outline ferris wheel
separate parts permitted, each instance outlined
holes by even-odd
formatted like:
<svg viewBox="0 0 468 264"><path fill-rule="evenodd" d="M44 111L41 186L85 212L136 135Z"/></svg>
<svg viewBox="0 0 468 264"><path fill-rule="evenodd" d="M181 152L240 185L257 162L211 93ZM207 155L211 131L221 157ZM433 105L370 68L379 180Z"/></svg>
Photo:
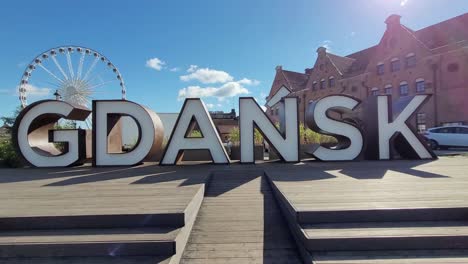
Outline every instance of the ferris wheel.
<svg viewBox="0 0 468 264"><path fill-rule="evenodd" d="M23 108L27 106L29 101L34 101L40 99L53 99L62 100L72 104L91 108L92 100L99 99L120 98L126 100L126 88L122 75L116 66L108 59L100 53L92 49L78 46L60 46L62 47L53 48L46 51L35 57L25 69L18 87L19 99ZM89 118L85 122L85 126L90 128L93 121Z"/></svg>

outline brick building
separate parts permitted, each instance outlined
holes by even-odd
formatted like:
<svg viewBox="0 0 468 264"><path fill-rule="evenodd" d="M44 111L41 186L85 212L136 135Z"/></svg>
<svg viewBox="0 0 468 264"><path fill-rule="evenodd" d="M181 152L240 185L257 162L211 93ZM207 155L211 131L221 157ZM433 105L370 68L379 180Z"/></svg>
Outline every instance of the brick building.
<svg viewBox="0 0 468 264"><path fill-rule="evenodd" d="M431 99L420 109L411 122L421 131L430 127L454 123L461 124L468 124L468 13L416 31L411 29L400 23L400 15L390 15L385 21L387 28L377 45L346 56L341 56L330 53L323 46L317 49L318 55L313 68L305 69L304 73L283 70L281 66L276 66L276 75L267 99L267 114L275 122L278 118L278 100L287 95L299 97L299 120L304 123L304 114L309 101L316 100L330 94L347 94L365 101L370 96L381 94L391 94L394 102L403 97L419 94L432 94Z"/></svg>
<svg viewBox="0 0 468 264"><path fill-rule="evenodd" d="M210 112L210 115L222 140L223 140L224 143L226 137L229 137L231 132L234 128L238 128L239 124L239 122L235 109L231 109L231 111L229 112L215 111Z"/></svg>

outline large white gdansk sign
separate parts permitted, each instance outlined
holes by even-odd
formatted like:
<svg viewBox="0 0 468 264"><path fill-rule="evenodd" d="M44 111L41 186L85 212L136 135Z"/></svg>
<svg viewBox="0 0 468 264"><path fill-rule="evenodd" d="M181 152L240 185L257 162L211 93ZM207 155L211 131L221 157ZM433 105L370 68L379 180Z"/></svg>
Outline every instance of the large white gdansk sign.
<svg viewBox="0 0 468 264"><path fill-rule="evenodd" d="M93 111L61 101L51 100L39 101L28 106L18 116L13 131L13 141L22 157L32 166L41 167L63 167L81 164L86 160L87 146L92 148L92 166L131 166L161 155L159 165L176 165L185 150L204 149L210 152L214 164L229 164L230 160L205 104L199 99L193 98L185 101L164 152L162 148L164 129L160 119L156 113L134 102L123 100L93 100ZM337 138L337 146L329 147L318 145L306 152L320 161L339 161L369 159L376 160L385 160L397 158L432 159L436 157L409 123L408 119L420 108L430 95L415 95L400 109L392 109L390 96L378 96L370 98L364 109L364 118L358 122L350 118L343 118L344 115L354 112L360 101L349 96L341 95L331 95L309 104L306 114L306 125L316 132ZM254 163L254 132L256 128L284 162L300 162L298 104L297 97L285 97L278 102L280 122L279 128L273 124L253 98L249 97L239 98L240 163ZM109 151L109 140L121 116L130 116L136 123L140 133L135 147L128 152L120 153ZM93 120L92 132L80 129L58 130L54 128L59 119L84 120L92 114ZM196 138L187 136L196 121L203 137ZM61 143L62 148L59 150L56 143ZM87 144L91 139L93 144Z"/></svg>

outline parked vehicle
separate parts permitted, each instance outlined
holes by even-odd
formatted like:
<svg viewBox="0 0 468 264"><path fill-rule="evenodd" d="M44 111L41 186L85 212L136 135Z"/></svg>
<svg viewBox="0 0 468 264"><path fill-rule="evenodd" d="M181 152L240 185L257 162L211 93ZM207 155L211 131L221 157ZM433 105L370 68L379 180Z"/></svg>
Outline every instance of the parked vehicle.
<svg viewBox="0 0 468 264"><path fill-rule="evenodd" d="M437 127L431 128L424 132L424 136L428 141L432 149L445 149L449 147L468 147L468 126L463 126L451 126Z"/></svg>

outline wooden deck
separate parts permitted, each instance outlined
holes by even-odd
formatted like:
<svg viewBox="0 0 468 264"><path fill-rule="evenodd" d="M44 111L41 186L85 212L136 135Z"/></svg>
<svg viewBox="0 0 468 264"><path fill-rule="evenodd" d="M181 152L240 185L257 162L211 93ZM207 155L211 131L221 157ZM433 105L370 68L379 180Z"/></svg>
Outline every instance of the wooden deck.
<svg viewBox="0 0 468 264"><path fill-rule="evenodd" d="M129 168L93 168L88 166L64 169L0 169L0 263L174 263L178 263L185 246L204 194L204 186L209 174L209 169L202 165L195 167L160 167L153 163Z"/></svg>
<svg viewBox="0 0 468 264"><path fill-rule="evenodd" d="M87 166L63 169L0 169L0 256L0 264L44 263L92 263L97 264L178 263L180 256L182 263L299 263L304 260L308 263L468 263L468 157L445 157L435 161L339 162L334 163L312 162L289 164L272 162L253 165L212 166L208 165L165 167L149 164L133 167L111 168L94 168ZM33 257L15 257L25 253ZM108 252L108 248L116 248L115 252ZM89 251L76 250L89 247ZM305 251L311 259L304 258ZM198 209L203 197L202 207Z"/></svg>
<svg viewBox="0 0 468 264"><path fill-rule="evenodd" d="M286 166L270 166L265 168L289 225L290 229L296 240L305 263L323 264L328 263L342 264L353 263L384 263L388 264L405 263L468 263L468 195L466 191L468 184L468 159L464 157L447 157L434 161L389 161L349 163L325 163L311 162Z"/></svg>
<svg viewBox="0 0 468 264"><path fill-rule="evenodd" d="M0 218L11 217L72 216L101 215L116 215L125 214L129 215L174 213L183 212L188 204L210 173L202 168L166 167L162 167L150 164L133 167L111 168L100 168L84 167L61 169L0 169Z"/></svg>
<svg viewBox="0 0 468 264"><path fill-rule="evenodd" d="M191 264L208 263L301 263L296 247L285 222L277 206L269 186L263 175L263 170L239 170L218 171L214 172L207 188L207 192L182 259L182 263Z"/></svg>
<svg viewBox="0 0 468 264"><path fill-rule="evenodd" d="M448 157L433 161L380 161L323 163L315 162L303 163L302 165L274 166L265 167L265 171L279 189L287 198L296 211L325 211L410 208L425 208L468 207L468 158L460 157Z"/></svg>

